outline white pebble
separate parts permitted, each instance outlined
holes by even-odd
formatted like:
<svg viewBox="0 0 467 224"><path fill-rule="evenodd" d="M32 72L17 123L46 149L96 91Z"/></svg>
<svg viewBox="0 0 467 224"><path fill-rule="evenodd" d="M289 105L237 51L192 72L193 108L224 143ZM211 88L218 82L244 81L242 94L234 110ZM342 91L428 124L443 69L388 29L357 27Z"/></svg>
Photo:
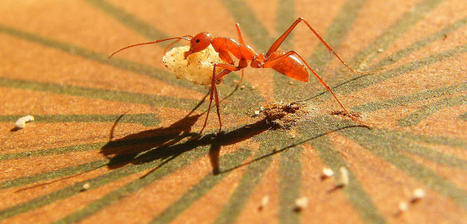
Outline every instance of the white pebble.
<svg viewBox="0 0 467 224"><path fill-rule="evenodd" d="M256 110L255 112L254 110L254 113L257 117L260 113L260 111Z"/></svg>
<svg viewBox="0 0 467 224"><path fill-rule="evenodd" d="M332 177L334 175L334 171L332 169L328 168L323 168L322 171L324 177Z"/></svg>
<svg viewBox="0 0 467 224"><path fill-rule="evenodd" d="M86 182L88 183L83 184L82 189L84 190L88 190L90 187L90 183Z"/></svg>
<svg viewBox="0 0 467 224"><path fill-rule="evenodd" d="M414 190L413 195L413 200L419 200L425 197L426 194L424 190L420 188L418 188Z"/></svg>
<svg viewBox="0 0 467 224"><path fill-rule="evenodd" d="M295 209L296 211L300 211L307 207L308 205L308 198L306 197L303 197L299 198L295 200L295 204L296 208Z"/></svg>
<svg viewBox="0 0 467 224"><path fill-rule="evenodd" d="M349 184L349 177L348 170L344 167L340 167L340 173L339 186L345 186Z"/></svg>
<svg viewBox="0 0 467 224"><path fill-rule="evenodd" d="M34 121L34 117L32 115L29 115L22 117L18 119L15 123L15 127L19 129L25 128L25 123L27 122Z"/></svg>
<svg viewBox="0 0 467 224"><path fill-rule="evenodd" d="M406 202L400 202L399 205L399 212L404 212L408 210L408 203Z"/></svg>
<svg viewBox="0 0 467 224"><path fill-rule="evenodd" d="M262 198L260 206L260 210L264 208L269 202L269 196L267 195Z"/></svg>

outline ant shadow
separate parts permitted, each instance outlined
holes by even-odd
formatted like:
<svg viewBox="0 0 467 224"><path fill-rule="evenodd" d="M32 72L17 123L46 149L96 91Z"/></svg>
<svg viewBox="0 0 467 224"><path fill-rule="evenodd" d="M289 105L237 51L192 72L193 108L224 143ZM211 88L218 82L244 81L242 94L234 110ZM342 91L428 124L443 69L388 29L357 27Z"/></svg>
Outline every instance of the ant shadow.
<svg viewBox="0 0 467 224"><path fill-rule="evenodd" d="M264 119L252 124L246 125L226 133L222 132L218 134L209 134L201 136L191 131L192 127L196 122L204 113L195 115L188 115L178 121L167 127L158 128L144 131L126 136L115 140L111 140L101 148L101 153L109 159L108 167L114 169L122 167L128 164L140 164L156 160L160 160L164 161L159 167L187 151L195 149L201 146L210 145L209 154L214 174L220 174L219 161L220 150L222 146L234 144L246 140L263 132L271 128L271 125Z"/></svg>
<svg viewBox="0 0 467 224"><path fill-rule="evenodd" d="M264 118L252 124L248 124L228 132L222 132L218 134L209 134L201 136L191 131L192 127L196 122L204 113L193 115L191 113L180 120L167 127L163 127L144 131L126 136L122 138L110 141L101 148L101 153L109 159L108 167L114 169L122 167L128 164L141 164L157 160L163 161L161 164L140 178L142 178L185 152L204 146L210 145L209 152L209 156L212 167L212 173L216 175L229 172L276 154L326 135L335 132L349 128L367 127L363 125L350 125L338 128L318 134L262 156L258 157L234 167L223 170L220 169L219 158L221 147L238 143L247 140L268 130L278 128L269 120Z"/></svg>

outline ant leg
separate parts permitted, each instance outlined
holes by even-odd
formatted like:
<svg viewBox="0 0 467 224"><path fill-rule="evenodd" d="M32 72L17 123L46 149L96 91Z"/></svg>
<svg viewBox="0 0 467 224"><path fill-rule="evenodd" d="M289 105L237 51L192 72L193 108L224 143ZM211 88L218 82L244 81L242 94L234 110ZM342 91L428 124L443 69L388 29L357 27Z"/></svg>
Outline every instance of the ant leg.
<svg viewBox="0 0 467 224"><path fill-rule="evenodd" d="M242 36L242 34L240 30L240 26L239 23L234 24L236 25L236 29L238 34L239 42L240 40L241 45L246 46L244 40Z"/></svg>
<svg viewBox="0 0 467 224"><path fill-rule="evenodd" d="M303 58L301 55L294 51L290 51L280 56L264 63L264 67L271 67L276 63L280 62L280 61L285 59L290 56L293 55L297 56L307 67L319 81L331 94L337 102L339 105L344 111L344 112L348 114L351 119L367 126L368 126L366 123L353 116L345 107L340 101L331 89L311 67Z"/></svg>
<svg viewBox="0 0 467 224"><path fill-rule="evenodd" d="M321 42L321 43L325 45L328 50L337 57L340 62L352 72L355 73L362 74L362 72L356 71L347 64L342 59L328 44L318 33L319 32L315 31L309 23L301 17L299 17L271 46L267 53L265 55L266 59L267 58L274 52L279 48L282 43L290 34L293 30L300 22L304 22L306 25L314 34Z"/></svg>
<svg viewBox="0 0 467 224"><path fill-rule="evenodd" d="M218 81L222 79L225 75L229 74L230 72L239 70L238 68L232 65L228 64L214 64L211 84L210 97L207 114L202 128L200 132L200 136L201 135L205 128L207 124L207 122L211 107L213 99L215 98L216 108L218 117L219 125L219 130L218 132L220 133L222 129L222 125L219 108L219 101L218 94L216 86ZM216 76L216 71L217 67L221 67L225 69L219 73Z"/></svg>

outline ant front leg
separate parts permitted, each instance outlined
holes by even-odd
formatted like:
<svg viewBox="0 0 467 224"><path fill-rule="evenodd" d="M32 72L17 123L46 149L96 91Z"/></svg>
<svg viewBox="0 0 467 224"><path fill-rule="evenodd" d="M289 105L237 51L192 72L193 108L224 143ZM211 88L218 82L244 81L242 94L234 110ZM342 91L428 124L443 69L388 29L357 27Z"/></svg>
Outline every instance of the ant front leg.
<svg viewBox="0 0 467 224"><path fill-rule="evenodd" d="M213 72L211 84L210 96L208 108L206 117L202 128L199 134L201 135L205 128L206 127L213 99L214 100L215 99L217 115L218 115L219 127L218 133L220 133L222 129L222 123L220 115L219 106L219 99L216 85L219 84L220 80L226 75L232 72L232 71L236 71L240 69L234 66L235 65L227 64L214 64L213 68ZM216 76L216 71L217 67L221 67L225 69L219 73Z"/></svg>
<svg viewBox="0 0 467 224"><path fill-rule="evenodd" d="M362 74L362 72L356 71L352 68L346 63L343 60L319 34L312 27L304 18L300 17L295 20L295 21L272 45L271 46L267 53L266 52L265 57L268 58L273 52L277 51L277 50L283 42L290 34L293 30L300 22L304 22L306 25L320 41L321 43L325 45L328 50L337 57L340 62L352 72L355 73Z"/></svg>
<svg viewBox="0 0 467 224"><path fill-rule="evenodd" d="M344 111L344 112L348 114L351 119L360 123L366 126L369 126L364 122L355 117L350 113L348 111L331 89L322 79L311 67L303 58L301 55L294 51L290 51L278 57L268 60L264 63L264 67L266 68L270 68L274 66L275 64L283 62L283 61L288 59L288 57L293 55L300 59L313 74L326 89L332 95L339 105ZM292 74L288 74L287 76L293 76Z"/></svg>

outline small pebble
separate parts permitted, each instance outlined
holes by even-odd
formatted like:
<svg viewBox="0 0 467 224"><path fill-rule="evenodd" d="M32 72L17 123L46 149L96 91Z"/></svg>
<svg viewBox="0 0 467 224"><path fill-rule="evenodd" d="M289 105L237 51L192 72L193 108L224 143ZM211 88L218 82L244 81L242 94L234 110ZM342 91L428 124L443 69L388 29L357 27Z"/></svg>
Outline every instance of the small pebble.
<svg viewBox="0 0 467 224"><path fill-rule="evenodd" d="M259 211L260 210L264 209L269 202L269 196L267 195L263 197L261 201L261 203L259 207Z"/></svg>
<svg viewBox="0 0 467 224"><path fill-rule="evenodd" d="M384 50L381 48L377 50L378 53L382 53Z"/></svg>
<svg viewBox="0 0 467 224"><path fill-rule="evenodd" d="M256 110L255 112L254 110L254 115L258 116L260 113L260 111Z"/></svg>
<svg viewBox="0 0 467 224"><path fill-rule="evenodd" d="M308 201L307 197L302 197L295 200L295 211L298 212L302 211L304 209L308 206Z"/></svg>
<svg viewBox="0 0 467 224"><path fill-rule="evenodd" d="M425 197L426 193L425 190L421 189L422 188L419 188L415 189L413 193L412 202L415 202Z"/></svg>
<svg viewBox="0 0 467 224"><path fill-rule="evenodd" d="M31 115L27 115L22 117L17 120L16 119L15 126L17 129L21 129L25 128L26 122L34 121L34 117Z"/></svg>
<svg viewBox="0 0 467 224"><path fill-rule="evenodd" d="M400 202L399 205L399 212L402 212L400 213L407 211L408 209L408 203L406 202Z"/></svg>
<svg viewBox="0 0 467 224"><path fill-rule="evenodd" d="M340 167L340 173L339 186L342 186L343 187L349 184L349 179L348 170L344 167Z"/></svg>
<svg viewBox="0 0 467 224"><path fill-rule="evenodd" d="M90 183L85 183L84 185L83 183L82 190L84 191L89 189L90 187Z"/></svg>
<svg viewBox="0 0 467 224"><path fill-rule="evenodd" d="M334 171L332 169L328 168L324 168L322 169L323 177L332 177L334 175Z"/></svg>

